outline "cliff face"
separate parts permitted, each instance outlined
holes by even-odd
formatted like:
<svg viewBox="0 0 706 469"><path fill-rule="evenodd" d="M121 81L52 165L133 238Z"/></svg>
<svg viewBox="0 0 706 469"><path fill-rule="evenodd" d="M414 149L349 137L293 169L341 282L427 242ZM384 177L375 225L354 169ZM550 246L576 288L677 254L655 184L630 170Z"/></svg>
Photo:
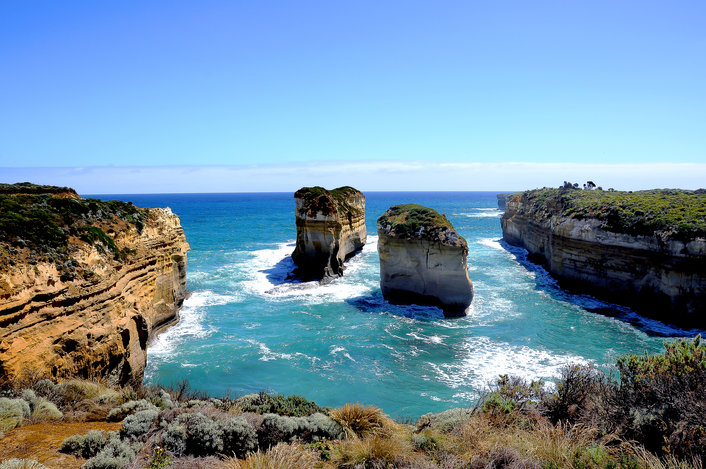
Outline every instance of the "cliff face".
<svg viewBox="0 0 706 469"><path fill-rule="evenodd" d="M498 193L497 195L498 207L499 210L505 210L507 201L511 194L505 193Z"/></svg>
<svg viewBox="0 0 706 469"><path fill-rule="evenodd" d="M392 303L411 304L427 304L441 307L448 316L464 316L473 298L473 286L468 276L467 265L468 246L465 240L458 235L446 218L431 209L413 204L390 207L378 221L377 225L378 237L378 251L380 259L381 288L384 297Z"/></svg>
<svg viewBox="0 0 706 469"><path fill-rule="evenodd" d="M291 256L298 267L298 273L306 277L329 279L343 274L343 263L364 246L367 236L365 224L365 197L361 192L351 187L343 187L329 191L318 186L299 190L294 194L297 232L296 248Z"/></svg>
<svg viewBox="0 0 706 469"><path fill-rule="evenodd" d="M520 246L529 251L531 260L545 265L549 272L557 278L563 286L590 293L615 303L628 305L645 315L671 323L706 328L706 239L696 236L691 239L675 238L672 231L657 231L651 235L622 233L606 229L607 223L619 224L602 218L597 211L594 216L572 216L576 209L561 198L551 197L538 205L532 192L508 200L505 214L501 220L504 240L513 245Z"/></svg>
<svg viewBox="0 0 706 469"><path fill-rule="evenodd" d="M0 379L10 378L28 369L56 377L103 377L116 384L140 382L144 372L147 342L157 328L175 319L185 296L186 255L189 248L178 218L168 209L140 209L123 203L76 200L68 204L47 198L34 200L51 219L46 226L67 236L54 245L36 243L44 239L20 239L7 228L0 238ZM116 206L129 212L112 211ZM54 213L52 203L62 209ZM65 223L68 212L73 223ZM82 209L90 206L90 211L83 214Z"/></svg>

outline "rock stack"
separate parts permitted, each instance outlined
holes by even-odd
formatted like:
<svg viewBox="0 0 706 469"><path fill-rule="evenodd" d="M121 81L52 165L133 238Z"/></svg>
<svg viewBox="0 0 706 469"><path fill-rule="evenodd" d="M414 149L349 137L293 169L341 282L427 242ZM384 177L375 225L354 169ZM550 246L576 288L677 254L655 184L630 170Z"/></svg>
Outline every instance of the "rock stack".
<svg viewBox="0 0 706 469"><path fill-rule="evenodd" d="M305 187L295 192L296 225L297 233L296 247L291 257L297 266L297 274L303 277L327 280L343 275L344 262L362 248L366 241L365 212L365 196L359 191L347 185L330 191L316 185L315 187Z"/></svg>
<svg viewBox="0 0 706 469"><path fill-rule="evenodd" d="M445 216L430 208L415 204L391 206L377 221L378 239L378 249L380 260L381 288L384 297L393 304L426 304L440 306L447 316L464 316L473 298L473 285L468 276L467 265L468 246L466 242L455 230Z"/></svg>

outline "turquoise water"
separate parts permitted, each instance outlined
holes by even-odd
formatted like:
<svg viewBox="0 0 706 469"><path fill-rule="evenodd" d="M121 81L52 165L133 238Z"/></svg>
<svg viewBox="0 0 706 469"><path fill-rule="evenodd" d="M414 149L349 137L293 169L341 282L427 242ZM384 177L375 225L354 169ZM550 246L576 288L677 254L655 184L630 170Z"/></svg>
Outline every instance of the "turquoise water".
<svg viewBox="0 0 706 469"><path fill-rule="evenodd" d="M303 395L321 405L339 406L346 402L374 403L393 416L414 418L424 413L471 404L501 372L551 381L566 362L608 364L624 353L661 352L663 336L678 336L692 333L641 318L627 309L613 307L589 297L567 294L541 269L525 261L525 251L501 243L500 214L494 193L467 192L463 193L367 193L367 226L369 237L365 248L349 262L344 277L322 287L316 282L290 283L285 280L293 265L289 257L295 240L294 202L291 194L187 194L99 196L131 201L140 206L170 206L180 217L191 247L188 257L187 287L191 293L182 310L180 322L160 335L149 345L146 382L169 384L185 378L196 388L218 395L265 391ZM467 318L445 319L439 310L429 307L388 305L380 295L375 220L389 205L414 201L444 212L469 245L469 274L475 286L475 297ZM598 309L610 311L611 315L590 312Z"/></svg>

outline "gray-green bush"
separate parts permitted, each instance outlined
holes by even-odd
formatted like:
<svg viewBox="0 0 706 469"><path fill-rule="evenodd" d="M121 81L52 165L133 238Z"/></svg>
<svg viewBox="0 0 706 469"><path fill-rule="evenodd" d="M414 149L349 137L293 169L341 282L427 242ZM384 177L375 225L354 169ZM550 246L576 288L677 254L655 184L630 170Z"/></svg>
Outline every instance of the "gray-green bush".
<svg viewBox="0 0 706 469"><path fill-rule="evenodd" d="M241 459L248 453L256 450L258 442L257 434L251 425L243 417L235 417L228 419L219 421L217 424L220 430L223 442L223 452L229 455L233 454Z"/></svg>
<svg viewBox="0 0 706 469"><path fill-rule="evenodd" d="M123 431L125 435L131 438L136 438L147 432L154 422L158 415L158 410L149 409L140 411L126 417L122 423Z"/></svg>
<svg viewBox="0 0 706 469"><path fill-rule="evenodd" d="M27 459L23 459L13 458L0 462L0 469L49 469L44 465L35 460Z"/></svg>
<svg viewBox="0 0 706 469"><path fill-rule="evenodd" d="M151 410L156 411L159 409L155 405L144 399L136 400L129 401L116 408L111 409L106 418L109 421L121 421L129 415L146 410Z"/></svg>
<svg viewBox="0 0 706 469"><path fill-rule="evenodd" d="M108 437L105 433L98 430L92 430L84 435L74 435L67 438L61 443L60 451L64 453L72 454L76 456L88 459L94 457L98 452L104 448L108 441Z"/></svg>
<svg viewBox="0 0 706 469"><path fill-rule="evenodd" d="M139 443L130 443L124 440L121 440L117 434L113 434L104 447L92 458L87 461L82 467L82 469L121 469L126 467L135 457L141 446Z"/></svg>

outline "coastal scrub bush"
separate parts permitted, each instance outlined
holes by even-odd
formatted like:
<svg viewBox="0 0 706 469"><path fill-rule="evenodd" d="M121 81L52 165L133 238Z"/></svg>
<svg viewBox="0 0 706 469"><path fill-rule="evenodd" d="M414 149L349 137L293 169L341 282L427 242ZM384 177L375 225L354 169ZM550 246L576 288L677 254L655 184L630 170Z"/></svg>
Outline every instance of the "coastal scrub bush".
<svg viewBox="0 0 706 469"><path fill-rule="evenodd" d="M59 410L55 404L44 398L36 398L32 403L32 408L31 419L36 422L44 421L59 420L63 417L63 413Z"/></svg>
<svg viewBox="0 0 706 469"><path fill-rule="evenodd" d="M629 355L619 358L617 364L620 375L620 382L611 419L622 436L639 441L650 451L684 457L704 457L706 453L706 387L706 344L701 343L701 336L694 339L665 342L665 353L656 355Z"/></svg>
<svg viewBox="0 0 706 469"><path fill-rule="evenodd" d="M164 447L177 455L186 454L197 455L209 455L219 453L223 451L223 432L221 428L217 423L200 413L186 413L178 416L167 426L167 430L162 434L162 443Z"/></svg>
<svg viewBox="0 0 706 469"><path fill-rule="evenodd" d="M129 415L146 410L151 410L155 411L158 410L157 406L144 399L134 401L129 401L116 408L111 409L106 418L109 421L121 421Z"/></svg>
<svg viewBox="0 0 706 469"><path fill-rule="evenodd" d="M32 384L32 389L41 396L48 398L55 393L56 384L52 381L48 379L41 379Z"/></svg>
<svg viewBox="0 0 706 469"><path fill-rule="evenodd" d="M30 417L30 406L23 398L13 399L2 397L0 400L0 431L9 430L21 425L24 418Z"/></svg>
<svg viewBox="0 0 706 469"><path fill-rule="evenodd" d="M571 424L579 422L587 423L591 420L604 419L611 402L614 398L616 388L615 383L610 381L606 375L591 365L581 365L571 364L562 368L555 392L544 394L541 406L541 413L554 423L563 422ZM598 427L602 424L597 421L594 426Z"/></svg>
<svg viewBox="0 0 706 469"><path fill-rule="evenodd" d="M166 409L173 408L175 405L169 393L161 388L157 390L150 393L145 397L148 401L160 409L164 410Z"/></svg>
<svg viewBox="0 0 706 469"><path fill-rule="evenodd" d="M147 432L158 416L158 410L149 409L140 411L128 416L123 420L122 425L123 431L125 435L131 438L136 438Z"/></svg>
<svg viewBox="0 0 706 469"><path fill-rule="evenodd" d="M269 413L295 417L306 416L316 413L328 413L328 409L319 407L315 402L309 401L303 397L298 395L283 396L281 395L271 395L263 392L258 394L249 394L236 399L235 403L241 407L244 412L252 412L261 414L265 414Z"/></svg>
<svg viewBox="0 0 706 469"><path fill-rule="evenodd" d="M126 467L135 457L141 446L138 442L132 444L119 438L116 434L113 434L107 443L94 457L87 460L82 467L82 469L121 469Z"/></svg>
<svg viewBox="0 0 706 469"><path fill-rule="evenodd" d="M307 441L317 441L337 439L341 438L346 435L343 427L337 422L330 417L321 413L316 413L306 417L300 418L299 424L303 439Z"/></svg>
<svg viewBox="0 0 706 469"><path fill-rule="evenodd" d="M0 469L48 469L46 466L35 460L29 459L23 459L13 458L0 462Z"/></svg>
<svg viewBox="0 0 706 469"><path fill-rule="evenodd" d="M316 466L320 461L319 457L317 453L297 443L289 444L281 443L269 449L267 452L258 451L250 454L245 460L241 461L235 458L231 458L225 462L225 468L230 469L310 469Z"/></svg>
<svg viewBox="0 0 706 469"><path fill-rule="evenodd" d="M302 419L298 417L291 417L268 413L264 415L260 431L258 436L260 448L269 448L281 442L291 442L300 434L301 428L300 423Z"/></svg>
<svg viewBox="0 0 706 469"><path fill-rule="evenodd" d="M359 437L363 437L370 434L383 432L390 419L378 407L356 403L357 404L345 404L342 408L334 409L331 413L331 417L341 425L347 433L355 435Z"/></svg>
<svg viewBox="0 0 706 469"><path fill-rule="evenodd" d="M218 421L217 424L221 433L223 442L223 452L226 454L233 454L241 459L247 454L257 449L258 441L257 434L251 425L242 417L234 417L224 420Z"/></svg>
<svg viewBox="0 0 706 469"><path fill-rule="evenodd" d="M426 414L419 418L415 425L418 430L428 427L442 433L448 433L469 419L471 414L471 409L465 408L453 408L436 414L432 413Z"/></svg>
<svg viewBox="0 0 706 469"><path fill-rule="evenodd" d="M67 438L61 443L60 452L71 454L83 458L88 459L93 457L104 448L108 441L108 437L104 432L97 430L90 430L86 435L74 435Z"/></svg>
<svg viewBox="0 0 706 469"><path fill-rule="evenodd" d="M53 390L59 403L64 406L67 406L81 401L87 399L92 399L98 397L108 389L106 387L89 381L77 380L72 380L64 382L58 383Z"/></svg>

